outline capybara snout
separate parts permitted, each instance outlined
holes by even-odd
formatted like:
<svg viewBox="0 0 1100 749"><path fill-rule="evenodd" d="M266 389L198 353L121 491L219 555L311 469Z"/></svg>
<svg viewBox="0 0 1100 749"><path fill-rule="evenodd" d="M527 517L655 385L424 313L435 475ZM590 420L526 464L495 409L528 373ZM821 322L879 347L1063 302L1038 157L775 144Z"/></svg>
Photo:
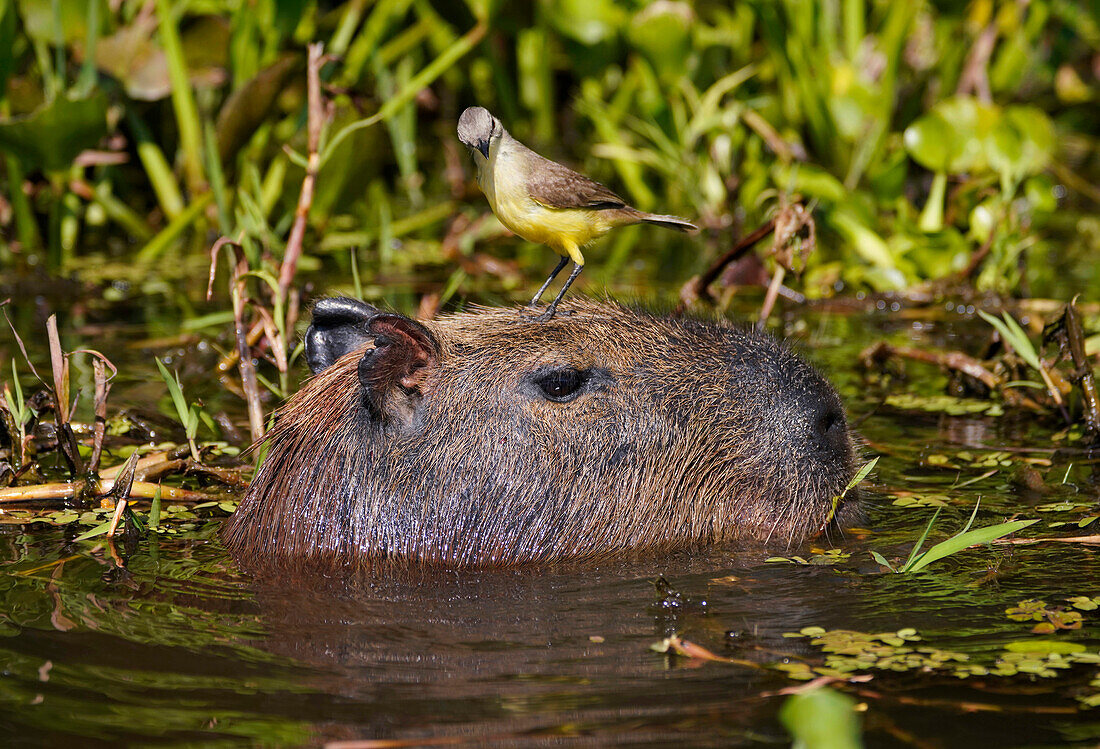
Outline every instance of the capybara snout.
<svg viewBox="0 0 1100 749"><path fill-rule="evenodd" d="M226 543L251 557L327 559L344 565L388 558L451 566L504 565L606 555L617 551L752 538L797 541L822 530L853 471L853 450L843 409L836 392L819 373L774 339L717 322L661 317L615 303L576 299L572 314L536 324L525 310L482 308L423 323L348 298L318 301L305 342L307 360L315 375L278 413L264 463L225 532Z"/></svg>

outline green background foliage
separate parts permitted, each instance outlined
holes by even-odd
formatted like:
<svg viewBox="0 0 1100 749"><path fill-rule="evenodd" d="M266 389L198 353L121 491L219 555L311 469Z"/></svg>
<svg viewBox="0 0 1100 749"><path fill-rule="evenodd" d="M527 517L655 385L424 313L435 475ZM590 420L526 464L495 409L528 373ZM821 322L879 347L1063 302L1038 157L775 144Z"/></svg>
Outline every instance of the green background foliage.
<svg viewBox="0 0 1100 749"><path fill-rule="evenodd" d="M468 105L486 105L522 141L607 183L639 207L696 218L706 231L692 240L631 228L606 239L587 282L639 289L660 280L682 282L789 201L814 206L820 246L800 284L811 297L847 290L898 290L965 270L979 251L986 260L969 278L979 289L1023 293L1076 291L1097 278L1100 99L1100 26L1094 5L1058 0L952 3L857 0L688 2L367 0L332 3L309 0L3 0L0 4L1 261L6 268L78 275L86 280L146 279L127 293L176 293L148 277L203 279L208 247L218 234L241 239L252 266L279 260L285 248L306 163L305 45L319 40L330 57L322 72L326 113L319 174L300 269L349 274L353 253L370 298L395 293L521 297L553 260L546 251L507 237L495 221L475 222L488 208L471 184L472 167L453 134L457 115ZM518 272L470 262L485 248L491 256L516 260Z"/></svg>

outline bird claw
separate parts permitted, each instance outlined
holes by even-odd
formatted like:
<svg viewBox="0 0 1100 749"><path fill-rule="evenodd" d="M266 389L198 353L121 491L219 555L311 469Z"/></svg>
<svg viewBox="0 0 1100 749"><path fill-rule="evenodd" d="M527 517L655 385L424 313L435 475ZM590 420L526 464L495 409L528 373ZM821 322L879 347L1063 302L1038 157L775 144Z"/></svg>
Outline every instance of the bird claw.
<svg viewBox="0 0 1100 749"><path fill-rule="evenodd" d="M552 305L544 311L537 315L524 312L520 312L520 319L515 322L528 322L543 323L548 321L557 316L570 316L575 314L575 310L559 309Z"/></svg>

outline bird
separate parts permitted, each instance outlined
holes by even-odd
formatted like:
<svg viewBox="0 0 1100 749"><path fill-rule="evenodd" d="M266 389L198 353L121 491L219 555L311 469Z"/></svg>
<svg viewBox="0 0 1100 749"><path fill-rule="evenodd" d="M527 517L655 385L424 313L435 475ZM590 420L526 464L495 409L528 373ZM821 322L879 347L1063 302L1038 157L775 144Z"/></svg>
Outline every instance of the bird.
<svg viewBox="0 0 1100 749"><path fill-rule="evenodd" d="M648 223L684 232L699 231L695 224L675 216L646 213L627 204L625 200L605 186L533 151L511 136L499 120L482 106L465 108L458 121L457 132L459 140L468 147L477 167L477 182L500 222L514 233L529 241L546 245L563 257L535 295L530 306L536 307L545 291L570 260L575 264L573 270L554 300L536 320L544 322L553 318L564 295L584 267L583 247L613 228L629 224Z"/></svg>

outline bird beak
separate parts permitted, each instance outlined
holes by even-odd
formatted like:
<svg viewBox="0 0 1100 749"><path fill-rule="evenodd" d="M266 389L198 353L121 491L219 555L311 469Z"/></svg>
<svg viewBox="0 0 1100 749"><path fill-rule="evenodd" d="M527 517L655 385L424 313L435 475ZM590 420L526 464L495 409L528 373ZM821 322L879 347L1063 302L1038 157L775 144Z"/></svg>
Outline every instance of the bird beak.
<svg viewBox="0 0 1100 749"><path fill-rule="evenodd" d="M477 143L476 147L483 155L487 160L489 157L490 146L490 142L487 138L486 140L482 140Z"/></svg>

